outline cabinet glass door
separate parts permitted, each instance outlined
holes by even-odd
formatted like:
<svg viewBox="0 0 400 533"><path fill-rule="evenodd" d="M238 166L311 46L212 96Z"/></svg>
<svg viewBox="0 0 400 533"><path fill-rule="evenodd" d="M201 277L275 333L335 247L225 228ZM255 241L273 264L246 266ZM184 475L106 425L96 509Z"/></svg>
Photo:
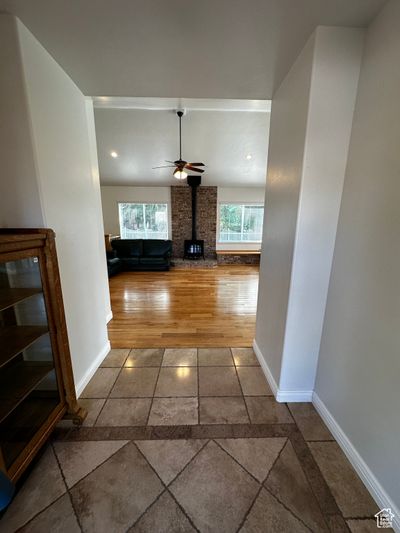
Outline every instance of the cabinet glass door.
<svg viewBox="0 0 400 533"><path fill-rule="evenodd" d="M6 469L11 465L60 402L60 398L53 358L53 354L40 272L40 264L37 256L13 261L0 263L0 447Z"/></svg>

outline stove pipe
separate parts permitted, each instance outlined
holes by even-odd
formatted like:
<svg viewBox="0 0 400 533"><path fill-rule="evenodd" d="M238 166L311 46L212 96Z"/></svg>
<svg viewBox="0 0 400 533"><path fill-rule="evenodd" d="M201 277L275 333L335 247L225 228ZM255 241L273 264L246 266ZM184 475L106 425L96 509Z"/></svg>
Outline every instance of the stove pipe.
<svg viewBox="0 0 400 533"><path fill-rule="evenodd" d="M187 184L191 187L192 203L192 239L193 241L197 240L196 233L197 205L197 189L201 183L201 176L197 176L193 175L187 177Z"/></svg>

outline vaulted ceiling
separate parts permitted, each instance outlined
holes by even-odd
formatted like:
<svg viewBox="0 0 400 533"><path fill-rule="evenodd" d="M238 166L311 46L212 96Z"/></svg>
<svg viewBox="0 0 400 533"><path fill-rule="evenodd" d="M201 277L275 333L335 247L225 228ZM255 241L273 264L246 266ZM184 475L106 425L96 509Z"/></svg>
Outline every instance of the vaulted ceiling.
<svg viewBox="0 0 400 533"><path fill-rule="evenodd" d="M162 97L202 99L225 99L229 104L218 103L219 111L191 109L183 120L183 154L186 159L203 161L208 165L203 180L204 184L247 186L264 186L269 124L269 113L231 110L229 99L269 100L312 32L317 25L367 26L386 0L0 0L0 10L17 15L86 95L104 97ZM126 106L122 109L102 105L100 98L95 112L101 182L105 184L146 185L166 185L174 182L171 169L151 170L166 159L176 160L178 154L178 129L173 107L156 109L153 102L140 108ZM110 156L111 150L118 153L117 159Z"/></svg>
<svg viewBox="0 0 400 533"><path fill-rule="evenodd" d="M176 179L172 176L174 168L155 169L151 168L161 165L167 165L166 160L175 160L179 158L178 123L175 108L185 108L186 112L182 119L182 157L188 161L202 161L207 165L202 180L203 185L264 187L266 178L266 163L269 131L270 103L265 101L245 101L215 100L135 99L120 103L119 99L112 103L97 101L95 111L96 130L101 183L109 185L163 186L176 184Z"/></svg>
<svg viewBox="0 0 400 533"><path fill-rule="evenodd" d="M274 90L288 70L309 36L317 25L366 26L383 5L386 0L0 0L0 9L18 16L70 76L86 95L127 96L270 99Z"/></svg>

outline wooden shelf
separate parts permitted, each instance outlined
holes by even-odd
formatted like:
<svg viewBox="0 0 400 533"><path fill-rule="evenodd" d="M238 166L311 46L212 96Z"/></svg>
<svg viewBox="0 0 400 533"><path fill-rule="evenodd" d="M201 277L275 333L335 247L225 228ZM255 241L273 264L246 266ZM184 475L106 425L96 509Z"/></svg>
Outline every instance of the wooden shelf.
<svg viewBox="0 0 400 533"><path fill-rule="evenodd" d="M48 328L44 326L11 326L0 329L0 368L14 357L30 346L38 339L48 332Z"/></svg>
<svg viewBox="0 0 400 533"><path fill-rule="evenodd" d="M37 363L24 361L20 361L11 367L3 370L0 376L0 422L10 414L19 404L40 382L53 368L53 365L48 363Z"/></svg>
<svg viewBox="0 0 400 533"><path fill-rule="evenodd" d="M0 312L34 295L42 292L42 290L37 288L2 288L0 291Z"/></svg>
<svg viewBox="0 0 400 533"><path fill-rule="evenodd" d="M7 468L13 463L35 435L40 427L60 404L60 399L58 393L54 393L48 397L36 397L35 391L22 402L17 407L12 413L0 426L0 432L2 436L2 451Z"/></svg>

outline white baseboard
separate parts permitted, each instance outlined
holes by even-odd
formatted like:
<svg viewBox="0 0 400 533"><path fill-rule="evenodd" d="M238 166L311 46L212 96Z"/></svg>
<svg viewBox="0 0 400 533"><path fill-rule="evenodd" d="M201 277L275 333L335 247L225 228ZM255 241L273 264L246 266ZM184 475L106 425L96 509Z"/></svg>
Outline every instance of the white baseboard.
<svg viewBox="0 0 400 533"><path fill-rule="evenodd" d="M255 339L253 341L253 349L262 369L268 383L276 399L277 398L278 392L278 386L267 364L257 343Z"/></svg>
<svg viewBox="0 0 400 533"><path fill-rule="evenodd" d="M313 391L302 391L280 390L279 388L276 398L278 402L285 403L295 403L297 402L310 403L312 400Z"/></svg>
<svg viewBox="0 0 400 533"><path fill-rule="evenodd" d="M76 390L76 394L78 398L81 394L88 383L106 356L109 352L111 348L110 341L108 341L96 357L95 359L82 378L75 386Z"/></svg>
<svg viewBox="0 0 400 533"><path fill-rule="evenodd" d="M112 320L113 316L113 314L111 310L110 311L106 316L106 322L107 324Z"/></svg>
<svg viewBox="0 0 400 533"><path fill-rule="evenodd" d="M318 395L314 391L313 396L313 404L352 465L368 490L380 509L386 508L390 507L395 516L393 524L393 529L398 533L400 533L400 511L388 495L362 458L337 422Z"/></svg>
<svg viewBox="0 0 400 533"><path fill-rule="evenodd" d="M266 378L275 397L277 401L281 403L292 402L311 402L312 400L313 391L301 391L281 390L278 386L255 339L253 341L253 349L255 353L263 371Z"/></svg>

